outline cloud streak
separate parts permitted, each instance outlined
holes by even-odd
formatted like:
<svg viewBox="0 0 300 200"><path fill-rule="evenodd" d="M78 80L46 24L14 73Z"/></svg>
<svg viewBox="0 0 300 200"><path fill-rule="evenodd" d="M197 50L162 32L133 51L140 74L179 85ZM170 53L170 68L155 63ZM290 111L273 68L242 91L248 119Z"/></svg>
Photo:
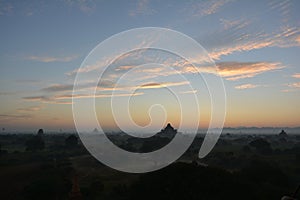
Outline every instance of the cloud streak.
<svg viewBox="0 0 300 200"><path fill-rule="evenodd" d="M216 63L216 67L212 66L203 66L202 64L198 65L196 59L194 64L186 62L173 62L171 61L164 63L165 67L162 66L149 68L139 68L136 66L130 66L126 65L125 68L124 73L135 68L136 70L131 71L130 81L142 80L146 80L161 77L166 77L174 75L183 74L192 74L203 73L214 74L222 77L230 81L235 81L240 79L251 78L264 73L282 69L286 67L278 62L269 62L265 61L255 62L240 62L236 61L228 62L220 62ZM121 65L120 68L116 68L116 72L124 68ZM121 76L120 75L116 75L115 79ZM170 67L174 69L170 71ZM107 90L110 87L106 87Z"/></svg>
<svg viewBox="0 0 300 200"><path fill-rule="evenodd" d="M25 59L35 61L47 63L54 62L69 62L74 60L79 57L74 55L72 56L59 57L47 56L31 56L25 57Z"/></svg>
<svg viewBox="0 0 300 200"><path fill-rule="evenodd" d="M149 4L149 0L139 0L136 2L136 6L135 9L130 10L129 13L130 16L145 15L151 15L155 13L155 10L151 8Z"/></svg>
<svg viewBox="0 0 300 200"><path fill-rule="evenodd" d="M250 21L247 21L242 19L234 20L220 19L221 24L224 26L224 30L227 30L233 28L237 30L239 30L245 27L250 24Z"/></svg>
<svg viewBox="0 0 300 200"><path fill-rule="evenodd" d="M220 60L222 56L226 56L234 53L248 51L270 47L276 47L285 48L289 47L300 46L300 29L298 24L293 22L289 20L283 23L285 25L278 23L277 29L270 31L267 26L261 27L260 18L256 19L257 18L237 18L227 19L221 18L220 20L222 27L221 29L211 32L206 35L202 36L198 39L207 49L211 58L215 60ZM291 7L291 2L286 1L280 3L276 2L272 3L268 9L275 14L285 13L285 14L290 12L288 7Z"/></svg>
<svg viewBox="0 0 300 200"><path fill-rule="evenodd" d="M288 87L293 88L299 88L300 90L300 82L294 82L296 83L291 83L287 84Z"/></svg>
<svg viewBox="0 0 300 200"><path fill-rule="evenodd" d="M220 60L221 56L226 56L237 52L241 52L255 50L270 47L279 47L284 48L296 46L300 46L300 29L297 27L293 27L285 26L287 27L282 27L279 31L269 34L261 32L262 33L250 33L244 34L246 33L234 33L237 35L231 35L231 30L219 32L214 34L214 38L224 38L231 41L227 45L225 41L222 41L215 45L216 46L208 47L209 55L212 59L216 60ZM229 25L227 26L235 26L232 28L238 31L243 28L247 25L242 25L238 23Z"/></svg>
<svg viewBox="0 0 300 200"><path fill-rule="evenodd" d="M53 92L68 91L72 91L73 89L73 84L54 84L56 85L52 85L48 87L42 88L41 91L48 92Z"/></svg>
<svg viewBox="0 0 300 200"><path fill-rule="evenodd" d="M300 73L295 73L297 74L293 74L292 77L295 78L300 78Z"/></svg>
<svg viewBox="0 0 300 200"><path fill-rule="evenodd" d="M139 87L133 87L133 89L139 88L142 89L152 89L163 88L177 86L187 85L190 83L187 81L184 81L180 82L169 82L155 83L151 83L145 84Z"/></svg>
<svg viewBox="0 0 300 200"><path fill-rule="evenodd" d="M193 3L193 4L189 9L189 10L194 17L199 17L211 15L216 13L226 4L230 2L232 2L232 0L212 0L210 1L202 1L198 3Z"/></svg>
<svg viewBox="0 0 300 200"><path fill-rule="evenodd" d="M29 101L45 103L50 104L66 104L66 105L71 104L73 103L69 100L75 99L86 98L105 98L120 97L135 96L139 96L145 94L142 92L137 92L133 93L123 93L103 94L97 94L93 95L88 93L89 94L84 93L80 94L66 94L50 96L33 96L23 97L24 100ZM17 109L20 111L37 111L38 108L33 107L35 108L31 108ZM65 101L68 100L70 101Z"/></svg>
<svg viewBox="0 0 300 200"><path fill-rule="evenodd" d="M272 71L284 68L285 67L280 64L282 63L262 62L220 62L222 63L217 63L218 71L218 72L222 78L223 77L227 80L233 81L246 78L250 78L266 72Z"/></svg>
<svg viewBox="0 0 300 200"><path fill-rule="evenodd" d="M188 91L184 91L178 92L181 94L193 94L197 93L197 90L190 90Z"/></svg>
<svg viewBox="0 0 300 200"><path fill-rule="evenodd" d="M22 112L35 112L40 110L43 108L40 106L32 106L30 107L22 108L18 108L17 111Z"/></svg>
<svg viewBox="0 0 300 200"><path fill-rule="evenodd" d="M76 7L81 11L84 13L91 14L96 8L96 6L95 1L91 0L64 0L67 5L71 7L75 6Z"/></svg>
<svg viewBox="0 0 300 200"><path fill-rule="evenodd" d="M289 83L284 85L288 87L288 89L285 89L281 91L283 92L292 92L297 91L298 92L300 88L300 82L296 82L292 83Z"/></svg>
<svg viewBox="0 0 300 200"><path fill-rule="evenodd" d="M108 94L97 94L93 95L89 94L81 94L69 95L65 95L55 96L55 99L59 100L66 99L73 99L90 98L105 98L122 97L135 96L139 96L145 94L142 92L137 92L135 93L124 93Z"/></svg>
<svg viewBox="0 0 300 200"><path fill-rule="evenodd" d="M0 121L4 121L5 122L10 121L23 120L32 119L33 117L33 115L29 114L0 114Z"/></svg>
<svg viewBox="0 0 300 200"><path fill-rule="evenodd" d="M31 101L48 101L49 99L49 97L45 96L29 96L27 97L23 97L24 100Z"/></svg>
<svg viewBox="0 0 300 200"><path fill-rule="evenodd" d="M38 102L50 104L64 104L69 105L67 104L72 104L72 102L70 101L59 101L61 100L54 98L56 97L45 96L41 95L43 96L32 96L22 97L22 99L24 99L26 101Z"/></svg>
<svg viewBox="0 0 300 200"><path fill-rule="evenodd" d="M245 84L241 85L235 86L235 89L243 90L244 89L250 89L259 87L259 85L249 84Z"/></svg>
<svg viewBox="0 0 300 200"><path fill-rule="evenodd" d="M285 68L282 64L278 62L239 62L235 61L233 62L222 62L216 63L216 68L212 66L204 66L196 67L190 64L185 64L184 62L182 66L177 65L172 67L175 69L172 71L161 69L156 69L154 68L150 70L140 70L137 72L144 72L140 74L143 75L140 79L144 79L149 78L149 79L160 76L170 76L176 74L190 74L203 73L214 74L222 77L229 81L233 81L246 78L250 78L258 75L264 73ZM173 65L170 62L169 66Z"/></svg>

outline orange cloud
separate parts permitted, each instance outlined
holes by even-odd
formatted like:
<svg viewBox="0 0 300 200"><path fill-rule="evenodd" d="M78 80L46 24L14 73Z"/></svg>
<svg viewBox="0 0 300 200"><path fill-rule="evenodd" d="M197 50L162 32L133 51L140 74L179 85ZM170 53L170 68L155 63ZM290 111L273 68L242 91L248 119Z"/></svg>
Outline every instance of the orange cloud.
<svg viewBox="0 0 300 200"><path fill-rule="evenodd" d="M26 57L27 60L31 60L36 61L48 63L49 62L69 62L77 58L79 56L75 56L76 55L72 56L59 57L43 56L30 56Z"/></svg>
<svg viewBox="0 0 300 200"><path fill-rule="evenodd" d="M184 94L193 94L197 93L197 90L191 90L189 91L182 91L179 93Z"/></svg>
<svg viewBox="0 0 300 200"><path fill-rule="evenodd" d="M287 26L282 28L278 31L274 33L268 34L262 33L250 34L244 35L246 34L241 34L235 39L233 39L232 43L225 45L218 45L214 48L209 51L209 56L215 60L219 60L223 56L229 55L236 52L249 51L269 47L281 47L286 48L284 47L300 46L300 29L297 27L291 27ZM234 26L238 29L242 28L248 24L237 24L239 23L234 24L230 23L230 24L225 26ZM226 32L222 32L218 33L223 35L229 34Z"/></svg>
<svg viewBox="0 0 300 200"><path fill-rule="evenodd" d="M203 66L197 67L197 63L193 65L189 63L175 63L175 65L171 62L165 65L175 68L172 70L168 70L168 68L164 69L163 67L157 67L149 69L141 69L137 71L133 71L136 73L132 80L144 80L162 76L163 77L169 76L177 74L189 74L204 73L215 74L225 78L226 80L230 80L232 81L240 79L249 78L259 75L259 74L284 68L283 64L276 62L222 62L216 63L217 67L211 66ZM105 87L100 90L110 90L127 89L125 88L109 88ZM126 66L126 68L133 68L130 66ZM169 86L170 83L164 83Z"/></svg>
<svg viewBox="0 0 300 200"><path fill-rule="evenodd" d="M258 85L248 84L242 84L244 85L235 86L236 89L241 89L239 90L246 89L250 89L258 87Z"/></svg>
<svg viewBox="0 0 300 200"><path fill-rule="evenodd" d="M300 46L300 34L296 39L296 40L299 44Z"/></svg>
<svg viewBox="0 0 300 200"><path fill-rule="evenodd" d="M126 66L121 66L115 69L115 71L128 70L129 70L135 67L136 66L128 65L124 65Z"/></svg>
<svg viewBox="0 0 300 200"><path fill-rule="evenodd" d="M51 104L72 104L72 102L70 101L61 101L54 99L56 98L45 96L29 96L27 97L23 97L24 100L29 101L34 101Z"/></svg>
<svg viewBox="0 0 300 200"><path fill-rule="evenodd" d="M239 62L223 62L217 64L218 69L218 73L223 77L228 80L235 80L252 77L262 73L279 69L283 68L283 67L280 63L260 62L247 62L243 63Z"/></svg>
<svg viewBox="0 0 300 200"><path fill-rule="evenodd" d="M229 55L235 52L248 51L256 49L259 49L270 46L272 45L272 41L267 41L251 41L241 44L234 44L228 47L224 47L213 49L209 54L210 57L215 60L219 60L221 56L224 56Z"/></svg>
<svg viewBox="0 0 300 200"><path fill-rule="evenodd" d="M98 91L130 91L138 89L154 89L167 87L171 87L185 85L189 84L189 82L187 81L184 81L180 82L170 82L152 83L148 83L138 86L133 86L115 87L97 87ZM141 78L145 79L147 78L143 77Z"/></svg>
<svg viewBox="0 0 300 200"><path fill-rule="evenodd" d="M292 77L296 78L300 78L300 73L295 73L297 74L293 74Z"/></svg>
<svg viewBox="0 0 300 200"><path fill-rule="evenodd" d="M190 83L188 81L184 81L182 82L173 82L157 83L151 83L145 84L139 87L139 88L146 89L150 89L159 88L170 87L177 86L186 85Z"/></svg>
<svg viewBox="0 0 300 200"><path fill-rule="evenodd" d="M137 92L139 93L126 93L110 94L94 94L96 95L84 94L69 95L65 95L55 96L55 99L61 100L62 99L72 99L72 98L76 99L85 98L105 98L118 97L135 96L143 95L145 93L141 92Z"/></svg>

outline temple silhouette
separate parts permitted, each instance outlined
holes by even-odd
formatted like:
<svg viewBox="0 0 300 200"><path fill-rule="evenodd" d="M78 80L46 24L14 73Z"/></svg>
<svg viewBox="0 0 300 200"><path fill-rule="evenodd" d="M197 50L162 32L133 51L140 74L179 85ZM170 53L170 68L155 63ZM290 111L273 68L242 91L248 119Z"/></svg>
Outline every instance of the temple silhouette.
<svg viewBox="0 0 300 200"><path fill-rule="evenodd" d="M156 135L160 137L174 137L176 135L177 131L177 129L174 129L170 123L168 123L167 126L158 133Z"/></svg>
<svg viewBox="0 0 300 200"><path fill-rule="evenodd" d="M177 130L172 127L170 123L168 123L166 127L166 128L161 130L161 133L168 134L174 134L175 133L176 135L177 131Z"/></svg>
<svg viewBox="0 0 300 200"><path fill-rule="evenodd" d="M288 136L286 132L283 130L281 130L281 132L279 134L280 137L287 137Z"/></svg>

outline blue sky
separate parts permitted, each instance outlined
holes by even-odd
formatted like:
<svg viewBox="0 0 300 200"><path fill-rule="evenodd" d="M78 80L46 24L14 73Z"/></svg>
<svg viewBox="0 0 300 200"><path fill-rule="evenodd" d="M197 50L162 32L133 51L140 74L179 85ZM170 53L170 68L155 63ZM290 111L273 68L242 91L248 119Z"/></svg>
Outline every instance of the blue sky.
<svg viewBox="0 0 300 200"><path fill-rule="evenodd" d="M295 0L273 1L236 1L232 0L208 1L163 1L159 0L121 1L114 0L110 1L69 0L49 1L6 1L0 0L0 103L0 125L10 130L36 129L42 127L53 130L74 128L72 116L71 100L54 99L57 95L70 94L70 86L74 80L74 75L69 75L78 69L85 58L96 45L110 36L129 29L143 27L161 27L173 29L181 32L193 38L205 48L218 67L226 88L228 100L227 116L225 122L225 126L300 126L300 70L299 66L300 44L300 2Z"/></svg>

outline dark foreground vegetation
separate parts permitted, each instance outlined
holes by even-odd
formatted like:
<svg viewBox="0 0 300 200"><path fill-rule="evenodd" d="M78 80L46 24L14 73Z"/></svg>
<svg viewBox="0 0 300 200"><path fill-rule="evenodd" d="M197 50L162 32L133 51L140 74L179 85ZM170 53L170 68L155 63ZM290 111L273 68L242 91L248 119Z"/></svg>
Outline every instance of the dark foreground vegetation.
<svg viewBox="0 0 300 200"><path fill-rule="evenodd" d="M203 140L201 136L197 137L187 152L175 163L163 169L154 172L142 174L132 174L119 172L103 165L91 156L85 149L75 135L69 134L45 134L39 130L39 134L0 134L0 198L12 200L17 199L43 200L68 199L118 199L122 200L149 199L176 199L219 200L223 199L264 200L279 200L282 196L292 194L300 182L300 135L245 135L223 134L213 151L206 157L201 160L196 157ZM147 152L169 142L163 137L155 137L149 140L138 141L123 135L114 135L109 138L123 148L138 152Z"/></svg>

